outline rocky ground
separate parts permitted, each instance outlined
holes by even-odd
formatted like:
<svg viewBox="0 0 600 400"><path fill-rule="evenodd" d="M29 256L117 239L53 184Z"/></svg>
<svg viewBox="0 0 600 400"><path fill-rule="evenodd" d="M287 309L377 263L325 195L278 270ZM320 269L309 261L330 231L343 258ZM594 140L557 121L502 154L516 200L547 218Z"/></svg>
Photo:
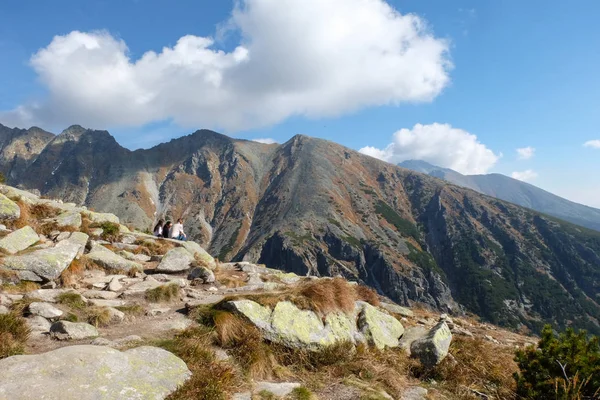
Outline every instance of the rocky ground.
<svg viewBox="0 0 600 400"><path fill-rule="evenodd" d="M22 352L28 355L0 359L0 399L52 398L153 399L171 398L298 399L390 399L460 398L476 398L487 385L464 385L452 391L426 373L407 375L399 386L350 368L346 373L330 368L299 371L280 362L274 373L256 372L256 368L248 367L239 351L241 324L246 324L261 335L258 340L276 348L283 347L305 354L324 354L333 346L348 344L353 348L372 348L368 361L388 354L412 356L416 369L430 371L440 365L456 363L452 342L470 340L504 353L534 343L535 339L500 329L469 318L453 318L423 309L406 309L364 287L340 279L303 277L246 262L218 263L196 243L161 239L126 228L115 215L97 213L78 206L45 199L5 186L0 195L0 253L0 314L24 320L30 332L26 340L0 324L0 340L24 341L24 349L0 354L1 358ZM201 389L191 387L204 369L191 361L190 349L171 352L172 346L197 334L208 326L218 339L196 343L209 353L206 363L215 368L229 368L241 377L232 387L207 395L205 377ZM244 322L224 323L225 316ZM212 316L207 326L206 315Z"/></svg>

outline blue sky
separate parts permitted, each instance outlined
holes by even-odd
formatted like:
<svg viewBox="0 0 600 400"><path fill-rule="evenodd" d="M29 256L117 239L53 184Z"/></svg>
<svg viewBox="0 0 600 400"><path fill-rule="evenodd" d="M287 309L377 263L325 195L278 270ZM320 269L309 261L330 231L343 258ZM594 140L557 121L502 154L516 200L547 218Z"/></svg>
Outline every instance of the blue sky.
<svg viewBox="0 0 600 400"><path fill-rule="evenodd" d="M108 130L127 148L147 147L206 127L244 139L269 138L282 143L297 133L328 139L392 162L415 157L468 173L498 172L517 177L575 201L600 208L600 143L583 144L600 138L600 29L597 22L600 3L593 0L571 2L527 0L481 1L401 0L243 0L233 18L234 1L97 0L48 2L11 0L0 3L0 124L23 127L34 124L56 133L73 123ZM164 47L173 48L187 34L189 39L176 55L162 53ZM96 52L64 54L74 44L90 46ZM400 54L398 42L403 41L416 55ZM139 64L140 58L151 50L155 57ZM530 158L518 157L517 148L535 148L521 153ZM198 38L215 38L215 42L207 46ZM52 42L57 34L65 40ZM148 93L161 95L150 100ZM370 53L381 46L382 53ZM390 18L389 10L399 13Z"/></svg>

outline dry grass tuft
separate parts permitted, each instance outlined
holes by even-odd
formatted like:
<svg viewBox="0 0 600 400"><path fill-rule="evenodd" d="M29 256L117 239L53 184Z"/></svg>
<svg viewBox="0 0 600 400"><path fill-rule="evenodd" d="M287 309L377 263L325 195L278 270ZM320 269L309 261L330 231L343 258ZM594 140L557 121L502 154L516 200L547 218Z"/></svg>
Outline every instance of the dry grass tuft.
<svg viewBox="0 0 600 400"><path fill-rule="evenodd" d="M179 296L180 290L179 285L173 283L171 284L163 285L155 288L147 290L145 296L148 301L156 303L163 302L171 302Z"/></svg>
<svg viewBox="0 0 600 400"><path fill-rule="evenodd" d="M9 283L5 283L0 286L1 291L8 293L25 293L40 289L40 285L34 282L26 281L21 281L15 284Z"/></svg>
<svg viewBox="0 0 600 400"><path fill-rule="evenodd" d="M379 296L375 290L369 287L361 285L357 285L355 288L358 299L362 300L378 308L381 304Z"/></svg>
<svg viewBox="0 0 600 400"><path fill-rule="evenodd" d="M16 220L7 222L7 226L12 229L19 229L29 225L39 233L46 234L50 232L51 231L44 227L47 225L53 226L53 223L42 223L42 220L56 217L61 211L46 204L39 204L29 205L20 198L16 200L16 202L20 209L20 217ZM44 233L47 229L48 232Z"/></svg>
<svg viewBox="0 0 600 400"><path fill-rule="evenodd" d="M111 314L109 310L105 307L88 307L85 311L87 318L88 323L97 327L104 327L109 325L111 320Z"/></svg>
<svg viewBox="0 0 600 400"><path fill-rule="evenodd" d="M87 305L80 294L75 292L66 292L61 294L57 296L56 301L57 303L62 304L74 310L80 310L84 309Z"/></svg>
<svg viewBox="0 0 600 400"><path fill-rule="evenodd" d="M460 337L454 337L449 353L453 355L455 361L447 357L433 372L434 378L440 382L444 388L453 394L453 398L462 399L476 399L484 397L475 393L481 393L489 398L506 399L516 399L516 387L513 375L518 369L514 359L514 354L511 348L503 348L478 338L473 339Z"/></svg>
<svg viewBox="0 0 600 400"><path fill-rule="evenodd" d="M131 304L133 305L121 306L120 306L114 308L128 315L136 316L140 316L145 315L146 311L144 307L138 304Z"/></svg>
<svg viewBox="0 0 600 400"><path fill-rule="evenodd" d="M173 340L163 341L160 346L172 352L184 360L192 373L192 377L182 386L169 396L168 400L200 399L225 400L242 387L243 383L241 377L233 367L227 363L215 361L214 353L210 350L214 336L211 330L204 327L188 328L176 336Z"/></svg>
<svg viewBox="0 0 600 400"><path fill-rule="evenodd" d="M96 264L85 256L73 260L67 269L62 272L60 278L60 284L64 287L69 287L75 284L78 278L82 276L85 271L97 269L102 269Z"/></svg>
<svg viewBox="0 0 600 400"><path fill-rule="evenodd" d="M0 316L0 359L24 353L25 344L30 336L30 331L24 318L16 312L11 312Z"/></svg>
<svg viewBox="0 0 600 400"><path fill-rule="evenodd" d="M162 254L166 254L170 250L176 247L175 244L163 239L157 238L155 239L148 239L138 240L134 243L139 246L138 248L133 251L133 253L138 254L144 254L149 256Z"/></svg>

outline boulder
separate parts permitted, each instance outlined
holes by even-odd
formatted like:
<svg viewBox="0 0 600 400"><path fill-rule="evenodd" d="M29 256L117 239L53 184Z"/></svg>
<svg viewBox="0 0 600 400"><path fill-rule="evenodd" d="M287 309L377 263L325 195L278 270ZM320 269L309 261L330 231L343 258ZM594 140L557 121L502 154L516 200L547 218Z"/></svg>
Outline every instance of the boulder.
<svg viewBox="0 0 600 400"><path fill-rule="evenodd" d="M156 269L156 272L173 273L181 272L190 269L191 265L195 260L193 255L188 251L184 248L175 248L168 251Z"/></svg>
<svg viewBox="0 0 600 400"><path fill-rule="evenodd" d="M72 289L39 289L26 293L24 296L25 299L32 299L39 300L45 302L54 303L57 301L57 297L62 294L67 292L78 293Z"/></svg>
<svg viewBox="0 0 600 400"><path fill-rule="evenodd" d="M192 269L188 275L187 279L192 280L199 279L203 281L203 283L211 283L215 282L215 277L214 273L210 269L203 267L197 267Z"/></svg>
<svg viewBox="0 0 600 400"><path fill-rule="evenodd" d="M216 263L213 257L201 247L198 243L191 241L185 241L180 244L199 261L204 266L212 270L216 269Z"/></svg>
<svg viewBox="0 0 600 400"><path fill-rule="evenodd" d="M84 292L83 291L82 295L89 299L98 299L111 300L116 299L119 295L118 293L109 291L95 290L89 290Z"/></svg>
<svg viewBox="0 0 600 400"><path fill-rule="evenodd" d="M60 234L56 236L55 240L57 241L61 241L65 240L69 238L71 234L71 232L61 232Z"/></svg>
<svg viewBox="0 0 600 400"><path fill-rule="evenodd" d="M37 399L56 399L69 400L92 399L114 400L121 399L144 399L155 400L164 399L186 381L191 374L185 363L173 354L163 349L152 347L139 347L123 352L107 347L83 345L64 347L47 353L35 355L13 356L0 361L0 398L14 400Z"/></svg>
<svg viewBox="0 0 600 400"><path fill-rule="evenodd" d="M428 390L422 387L416 386L415 386L407 388L402 395L401 400L427 400L428 398Z"/></svg>
<svg viewBox="0 0 600 400"><path fill-rule="evenodd" d="M111 321L114 322L120 322L124 321L125 317L125 313L119 310L112 307L106 307L106 310L109 312Z"/></svg>
<svg viewBox="0 0 600 400"><path fill-rule="evenodd" d="M93 223L97 223L100 224L108 222L111 223L118 224L120 223L119 219L116 215L109 213L101 213L89 211L84 211L84 215Z"/></svg>
<svg viewBox="0 0 600 400"><path fill-rule="evenodd" d="M128 303L127 302L123 300L119 300L115 299L114 300L94 299L90 299L89 302L90 305L100 307L117 307L124 306Z"/></svg>
<svg viewBox="0 0 600 400"><path fill-rule="evenodd" d="M398 340L404 334L404 328L400 322L395 318L378 310L371 305L365 302L356 302L357 306L360 310L358 317L358 328L364 336L369 344L373 345L380 349L387 347L395 348L399 344Z"/></svg>
<svg viewBox="0 0 600 400"><path fill-rule="evenodd" d="M4 267L14 270L21 271L30 271L44 280L53 280L58 278L61 274L82 251L84 247L80 243L80 237L74 234L68 239L58 243L55 247L33 251L23 255L6 257L4 260ZM86 237L88 235L80 234Z"/></svg>
<svg viewBox="0 0 600 400"><path fill-rule="evenodd" d="M131 245L135 243L137 239L135 236L122 231L120 232L126 234L123 234L120 241L121 243Z"/></svg>
<svg viewBox="0 0 600 400"><path fill-rule="evenodd" d="M119 255L131 261L140 262L147 262L151 261L151 257L144 254L135 254L130 252L126 250L119 251Z"/></svg>
<svg viewBox="0 0 600 400"><path fill-rule="evenodd" d="M20 207L14 202L4 195L0 193L0 220L17 220L20 216Z"/></svg>
<svg viewBox="0 0 600 400"><path fill-rule="evenodd" d="M400 315L401 316L411 318L409 317L414 317L414 314L410 309L394 304L382 302L379 307L389 312Z"/></svg>
<svg viewBox="0 0 600 400"><path fill-rule="evenodd" d="M412 357L419 358L424 367L431 368L439 363L447 356L452 338L452 333L444 321L441 321L430 330L425 337L413 341L410 347Z"/></svg>
<svg viewBox="0 0 600 400"><path fill-rule="evenodd" d="M123 271L128 271L135 268L141 270L142 266L136 262L130 261L114 253L100 244L93 244L91 251L87 255L87 257L99 265L107 269Z"/></svg>
<svg viewBox="0 0 600 400"><path fill-rule="evenodd" d="M29 318L28 319L27 317L26 322L29 328L32 332L49 332L51 325L49 321L44 318L40 316L34 316Z"/></svg>
<svg viewBox="0 0 600 400"><path fill-rule="evenodd" d="M26 226L22 228L12 232L0 240L0 249L9 254L14 254L18 252L26 249L34 244L39 241L39 236L30 226Z"/></svg>
<svg viewBox="0 0 600 400"><path fill-rule="evenodd" d="M31 302L28 307L30 314L40 316L47 319L54 319L59 317L63 315L63 311L46 302Z"/></svg>
<svg viewBox="0 0 600 400"><path fill-rule="evenodd" d="M79 229L82 224L82 219L80 211L66 211L58 215L55 219L54 219L58 227L62 228L71 227L69 228Z"/></svg>
<svg viewBox="0 0 600 400"><path fill-rule="evenodd" d="M120 282L118 277L113 277L109 283L108 282L107 290L114 292L120 292L118 291L122 290L123 286Z"/></svg>
<svg viewBox="0 0 600 400"><path fill-rule="evenodd" d="M95 327L86 323L74 323L66 321L58 321L51 325L50 329L50 333L53 338L60 340L78 340L96 337L100 335Z"/></svg>

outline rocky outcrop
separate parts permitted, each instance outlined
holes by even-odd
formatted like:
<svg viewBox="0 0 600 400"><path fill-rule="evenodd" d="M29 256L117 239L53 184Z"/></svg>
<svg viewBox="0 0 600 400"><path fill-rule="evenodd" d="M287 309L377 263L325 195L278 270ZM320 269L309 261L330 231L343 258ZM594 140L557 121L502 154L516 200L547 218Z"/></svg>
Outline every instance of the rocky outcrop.
<svg viewBox="0 0 600 400"><path fill-rule="evenodd" d="M354 313L350 315L340 312L329 313L323 318L312 311L298 309L292 302L284 301L277 303L273 310L250 300L237 300L226 303L226 308L244 317L259 329L265 338L271 341L283 344L289 347L316 350L338 343L345 342L357 343L362 342L368 343L382 349L386 347L396 347L404 329L401 323L389 315L383 313L367 303L357 301Z"/></svg>
<svg viewBox="0 0 600 400"><path fill-rule="evenodd" d="M9 254L14 254L21 251L26 249L34 244L39 241L39 236L30 226L26 226L22 228L10 233L6 236L0 240L0 249Z"/></svg>
<svg viewBox="0 0 600 400"><path fill-rule="evenodd" d="M123 352L107 347L87 346L70 346L39 355L13 356L0 361L0 398L19 400L40 399L44 398L69 400L92 399L116 400L127 399L148 399L157 400L164 399L186 381L191 374L186 365L182 360L167 351L153 347L139 347Z"/></svg>

